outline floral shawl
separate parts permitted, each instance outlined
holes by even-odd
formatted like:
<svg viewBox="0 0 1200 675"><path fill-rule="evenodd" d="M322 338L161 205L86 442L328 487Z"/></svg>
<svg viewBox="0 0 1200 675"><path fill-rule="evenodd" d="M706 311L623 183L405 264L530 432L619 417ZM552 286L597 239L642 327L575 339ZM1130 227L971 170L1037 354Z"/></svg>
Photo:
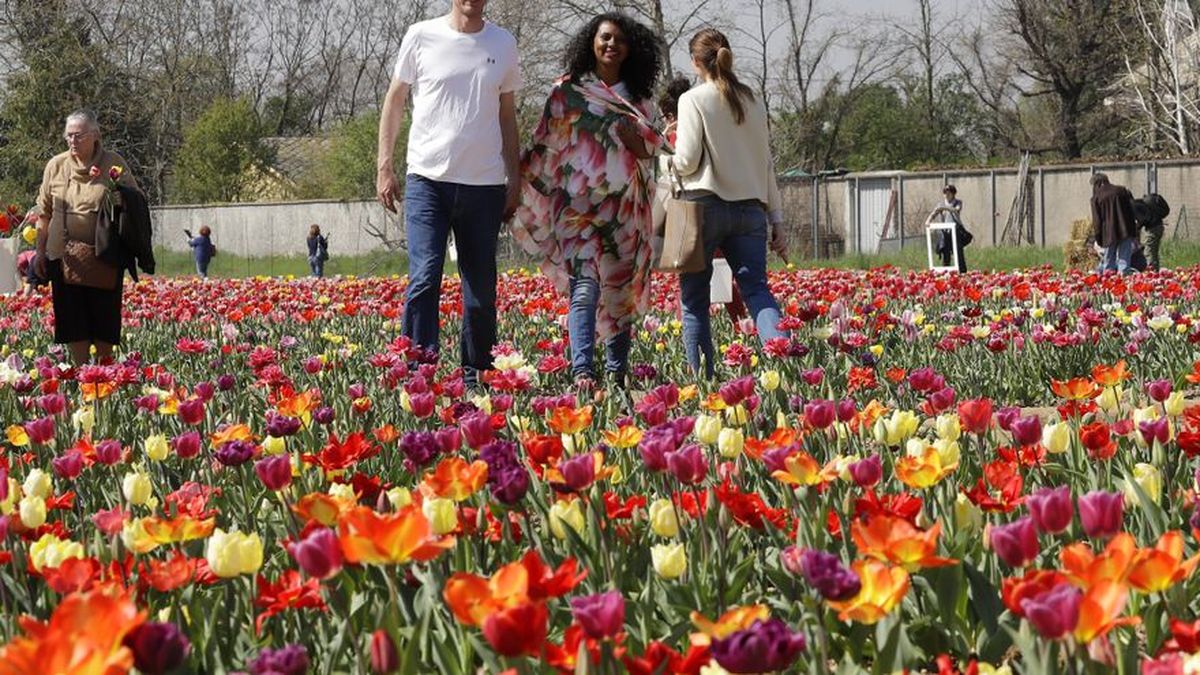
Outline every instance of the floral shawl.
<svg viewBox="0 0 1200 675"><path fill-rule="evenodd" d="M648 304L652 266L650 253L651 203L654 187L652 165L626 149L617 134L617 123L623 119L632 121L651 151L658 152L667 147L666 140L649 122L648 102L629 103L591 73L576 83L564 77L555 84L522 164L523 183L522 202L511 229L515 240L529 253L539 257L541 269L563 295L569 294L569 280L574 276L594 278L601 284L596 331L602 340L628 327Z"/></svg>

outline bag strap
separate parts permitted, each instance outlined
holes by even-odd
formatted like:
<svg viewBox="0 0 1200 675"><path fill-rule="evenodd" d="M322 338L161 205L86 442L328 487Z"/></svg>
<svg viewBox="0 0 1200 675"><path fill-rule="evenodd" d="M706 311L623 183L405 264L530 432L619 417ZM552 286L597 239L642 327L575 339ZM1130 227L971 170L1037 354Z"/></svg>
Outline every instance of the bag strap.
<svg viewBox="0 0 1200 675"><path fill-rule="evenodd" d="M680 199L684 191L681 178L674 165L674 157L669 157L667 162L668 166L668 174L671 187L671 196L675 199Z"/></svg>

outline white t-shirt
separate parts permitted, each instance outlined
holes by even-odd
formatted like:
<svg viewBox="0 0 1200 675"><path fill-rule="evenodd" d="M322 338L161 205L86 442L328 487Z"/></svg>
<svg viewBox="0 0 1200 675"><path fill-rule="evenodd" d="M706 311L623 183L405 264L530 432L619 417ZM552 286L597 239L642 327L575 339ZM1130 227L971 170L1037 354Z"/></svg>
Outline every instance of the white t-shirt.
<svg viewBox="0 0 1200 675"><path fill-rule="evenodd" d="M464 33L453 30L446 16L410 25L402 42L392 77L411 86L413 102L406 160L407 171L434 180L473 185L503 185L506 181L499 116L499 96L517 90L521 85L516 40L507 31L489 22L477 33Z"/></svg>

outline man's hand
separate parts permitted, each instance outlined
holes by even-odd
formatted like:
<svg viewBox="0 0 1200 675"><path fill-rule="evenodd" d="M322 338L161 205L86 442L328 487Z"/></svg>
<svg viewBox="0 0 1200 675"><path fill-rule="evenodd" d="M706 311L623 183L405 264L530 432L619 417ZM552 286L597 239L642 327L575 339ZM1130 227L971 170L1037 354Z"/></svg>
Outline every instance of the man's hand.
<svg viewBox="0 0 1200 675"><path fill-rule="evenodd" d="M787 253L788 249L788 245L787 236L781 223L772 224L772 232L769 244L771 251L775 252L785 263L789 262Z"/></svg>
<svg viewBox="0 0 1200 675"><path fill-rule="evenodd" d="M35 272L39 279L44 280L48 280L47 267L47 259L44 251L36 253L33 263Z"/></svg>
<svg viewBox="0 0 1200 675"><path fill-rule="evenodd" d="M508 182L506 190L506 198L502 221L507 222L514 216L517 209L520 206L522 181L519 178Z"/></svg>
<svg viewBox="0 0 1200 675"><path fill-rule="evenodd" d="M397 213L396 203L399 199L399 185L393 171L387 168L382 168L377 173L377 198L384 208L394 213Z"/></svg>

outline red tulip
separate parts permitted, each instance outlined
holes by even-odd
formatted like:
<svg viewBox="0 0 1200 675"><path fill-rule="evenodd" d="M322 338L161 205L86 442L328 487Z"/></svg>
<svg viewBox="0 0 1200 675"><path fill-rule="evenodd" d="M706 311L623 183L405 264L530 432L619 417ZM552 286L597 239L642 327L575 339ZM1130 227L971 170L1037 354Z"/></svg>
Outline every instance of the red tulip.
<svg viewBox="0 0 1200 675"><path fill-rule="evenodd" d="M987 433L991 426L993 411L993 405L990 399L983 398L964 401L958 405L958 412L961 424L964 430L970 433L981 434Z"/></svg>

